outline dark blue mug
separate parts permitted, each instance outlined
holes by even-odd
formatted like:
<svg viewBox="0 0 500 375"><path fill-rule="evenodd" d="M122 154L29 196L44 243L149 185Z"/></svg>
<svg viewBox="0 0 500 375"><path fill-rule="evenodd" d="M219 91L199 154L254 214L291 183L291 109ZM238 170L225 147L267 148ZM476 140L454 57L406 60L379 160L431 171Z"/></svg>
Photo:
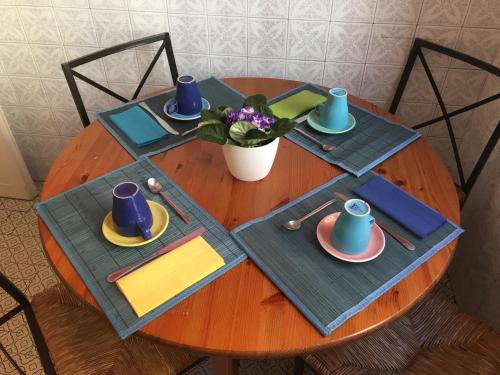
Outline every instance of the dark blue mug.
<svg viewBox="0 0 500 375"><path fill-rule="evenodd" d="M115 186L113 190L113 198L112 217L116 231L123 236L132 237L140 235L146 240L151 238L152 234L150 229L153 223L152 213L148 204L141 192L138 185L132 182L124 182Z"/></svg>
<svg viewBox="0 0 500 375"><path fill-rule="evenodd" d="M177 87L175 101L172 101L170 105L167 106L167 113L178 113L182 115L194 115L200 113L202 109L202 99L195 78L189 75L179 76L177 80Z"/></svg>

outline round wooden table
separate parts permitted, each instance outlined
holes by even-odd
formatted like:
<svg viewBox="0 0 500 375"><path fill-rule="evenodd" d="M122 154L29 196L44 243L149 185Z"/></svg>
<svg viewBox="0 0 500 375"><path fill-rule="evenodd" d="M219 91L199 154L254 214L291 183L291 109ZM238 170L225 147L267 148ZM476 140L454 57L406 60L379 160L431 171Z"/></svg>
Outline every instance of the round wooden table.
<svg viewBox="0 0 500 375"><path fill-rule="evenodd" d="M237 357L289 356L331 347L359 337L388 323L402 314L429 292L446 270L456 245L454 241L373 303L345 323L327 337L323 337L279 291L250 259L245 261L141 329L139 333L163 342L216 356ZM268 177L258 182L248 183L235 180L227 170L220 146L198 140L190 142L153 157L153 161L203 207L229 230L249 220L262 216L335 177L342 171L287 140L282 138L274 165ZM453 181L436 152L421 138L376 167L376 171L455 222L460 222L459 205ZM135 161L98 122L94 122L69 142L51 168L41 194L42 200ZM40 220L40 232L47 255L62 280L79 296L98 309L94 299L44 223ZM296 81L256 78L231 78L224 81L245 95L263 93L269 98L302 84ZM350 101L395 121L396 117L361 99L351 96Z"/></svg>

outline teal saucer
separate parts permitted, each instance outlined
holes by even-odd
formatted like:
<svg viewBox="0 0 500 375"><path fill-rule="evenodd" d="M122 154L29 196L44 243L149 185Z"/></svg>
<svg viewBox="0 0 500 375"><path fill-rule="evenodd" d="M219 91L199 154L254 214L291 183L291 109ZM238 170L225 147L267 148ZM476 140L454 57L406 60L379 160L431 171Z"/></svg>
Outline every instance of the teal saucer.
<svg viewBox="0 0 500 375"><path fill-rule="evenodd" d="M343 129L339 130L335 130L325 127L320 124L319 117L316 111L312 110L309 114L307 118L307 122L312 128L320 132L328 134L339 134L347 132L353 129L356 124L356 120L350 112L349 114L347 127Z"/></svg>

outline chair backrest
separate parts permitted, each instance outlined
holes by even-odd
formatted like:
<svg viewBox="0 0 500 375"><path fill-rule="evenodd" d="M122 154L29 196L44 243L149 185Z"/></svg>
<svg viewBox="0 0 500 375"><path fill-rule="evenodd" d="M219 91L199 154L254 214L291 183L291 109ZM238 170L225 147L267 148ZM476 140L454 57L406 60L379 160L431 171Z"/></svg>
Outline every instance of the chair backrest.
<svg viewBox="0 0 500 375"><path fill-rule="evenodd" d="M500 136L500 122L499 120L490 138L481 153L468 178L464 177L462 165L453 129L451 125L451 118L460 114L491 102L500 98L500 92L471 104L450 112L447 111L438 87L424 55L422 49L428 49L436 52L459 60L474 66L489 73L500 76L500 68L494 66L485 62L465 54L437 44L416 37L410 52L409 56L400 81L390 107L389 112L395 114L417 58L419 58L436 97L439 106L442 112L442 116L429 120L414 126L413 129L420 129L443 120L446 124L452 147L460 181L460 186L465 194L464 204L473 186L495 147Z"/></svg>
<svg viewBox="0 0 500 375"><path fill-rule="evenodd" d="M159 58L164 50L167 57L173 84L176 84L178 73L176 65L171 41L169 33L165 32L135 40L107 48L95 52L78 58L61 64L66 79L72 96L84 127L88 126L90 122L84 103L76 82L75 77L113 97L125 103L131 100L136 99ZM162 40L162 43L157 51L150 64L146 70L135 91L132 98L128 99L78 72L73 69L77 67L108 56L134 48L154 43Z"/></svg>
<svg viewBox="0 0 500 375"><path fill-rule="evenodd" d="M19 313L24 312L26 320L30 329L35 346L38 352L43 369L45 374L50 375L57 375L50 357L48 349L28 299L7 277L0 272L0 289L3 290L14 299L17 305L0 317L0 326L7 322ZM26 374L14 360L12 356L7 351L0 342L0 350L15 369L21 374Z"/></svg>

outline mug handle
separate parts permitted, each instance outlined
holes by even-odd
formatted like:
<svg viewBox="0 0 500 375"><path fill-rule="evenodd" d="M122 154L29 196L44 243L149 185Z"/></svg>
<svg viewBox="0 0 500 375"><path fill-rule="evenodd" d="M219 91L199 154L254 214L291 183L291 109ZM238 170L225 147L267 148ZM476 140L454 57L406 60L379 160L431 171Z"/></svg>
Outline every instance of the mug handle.
<svg viewBox="0 0 500 375"><path fill-rule="evenodd" d="M323 102L322 104L316 105L315 109L314 109L317 115L320 116L321 114L321 112L325 104Z"/></svg>
<svg viewBox="0 0 500 375"><path fill-rule="evenodd" d="M144 221L137 221L137 226L142 236L145 240L148 240L152 238L152 234L150 228L147 227Z"/></svg>
<svg viewBox="0 0 500 375"><path fill-rule="evenodd" d="M170 105L167 106L167 111L169 114L177 112L178 108L178 106L177 101L172 101Z"/></svg>
<svg viewBox="0 0 500 375"><path fill-rule="evenodd" d="M370 226L374 226L373 225L375 222L375 218L373 216L369 216L369 222Z"/></svg>

